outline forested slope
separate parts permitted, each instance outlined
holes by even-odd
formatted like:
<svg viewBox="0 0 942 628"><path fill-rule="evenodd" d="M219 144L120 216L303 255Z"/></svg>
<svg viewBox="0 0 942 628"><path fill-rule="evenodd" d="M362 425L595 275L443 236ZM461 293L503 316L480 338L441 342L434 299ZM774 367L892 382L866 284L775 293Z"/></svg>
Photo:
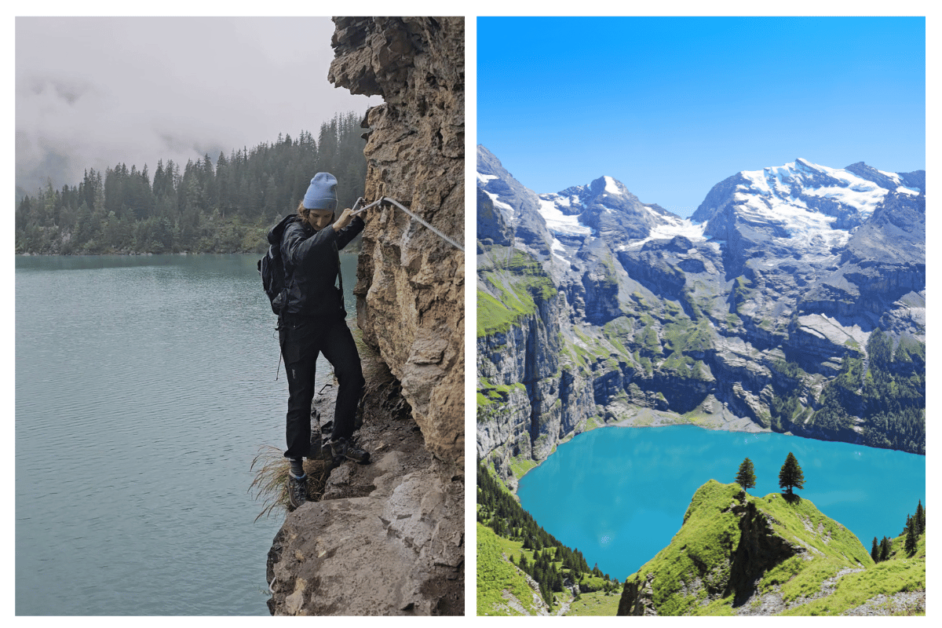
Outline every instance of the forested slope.
<svg viewBox="0 0 942 628"><path fill-rule="evenodd" d="M338 115L321 125L317 139L304 130L294 139L289 134L251 148L233 149L228 156L220 152L214 163L209 155L181 166L171 160L158 162L155 170L120 163L102 173L89 168L80 183L54 189L50 183L42 190L18 200L15 215L16 253L49 254L154 253L200 252L219 253L261 251L267 246L264 235L277 218L295 210L316 171L329 171L338 178L338 202L347 208L363 193L366 168L360 124L363 115L352 112Z"/></svg>

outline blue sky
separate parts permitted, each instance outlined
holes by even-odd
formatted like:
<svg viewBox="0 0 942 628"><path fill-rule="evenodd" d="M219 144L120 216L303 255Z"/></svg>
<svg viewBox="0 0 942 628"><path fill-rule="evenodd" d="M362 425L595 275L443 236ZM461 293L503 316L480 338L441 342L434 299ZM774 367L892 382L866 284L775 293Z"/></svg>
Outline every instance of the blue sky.
<svg viewBox="0 0 942 628"><path fill-rule="evenodd" d="M684 217L691 214L715 184L739 171L782 165L799 157L838 169L862 160L883 171L906 172L925 168L925 20L921 18L635 18L478 18L478 142L490 149L520 182L539 193L553 192L609 174L621 181L644 202L655 202Z"/></svg>

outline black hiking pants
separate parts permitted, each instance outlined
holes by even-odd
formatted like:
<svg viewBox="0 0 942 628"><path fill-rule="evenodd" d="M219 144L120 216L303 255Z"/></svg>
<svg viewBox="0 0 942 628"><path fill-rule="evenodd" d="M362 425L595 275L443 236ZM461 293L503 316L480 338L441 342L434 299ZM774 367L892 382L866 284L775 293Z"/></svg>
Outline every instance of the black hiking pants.
<svg viewBox="0 0 942 628"><path fill-rule="evenodd" d="M339 385L331 439L350 438L354 430L356 409L363 390L364 382L359 356L351 333L344 319L338 316L336 320L302 319L291 319L286 317L279 335L289 388L286 434L288 448L284 456L291 458L307 457L309 453L311 436L311 411L315 388L316 361L321 352L334 368Z"/></svg>

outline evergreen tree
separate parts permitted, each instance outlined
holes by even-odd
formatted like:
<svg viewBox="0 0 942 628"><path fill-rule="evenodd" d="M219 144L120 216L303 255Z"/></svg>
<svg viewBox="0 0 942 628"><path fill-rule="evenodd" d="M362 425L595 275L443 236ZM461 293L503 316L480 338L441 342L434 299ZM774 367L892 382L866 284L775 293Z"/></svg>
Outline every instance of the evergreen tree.
<svg viewBox="0 0 942 628"><path fill-rule="evenodd" d="M887 560L891 551L891 542L888 537L884 536L881 541L880 550L880 562Z"/></svg>
<svg viewBox="0 0 942 628"><path fill-rule="evenodd" d="M551 611L554 607L553 603L554 599L551 588L549 586L546 582L544 577L544 580L540 582L540 589L542 596L547 604Z"/></svg>
<svg viewBox="0 0 942 628"><path fill-rule="evenodd" d="M917 545L918 537L916 533L916 525L910 525L907 532L904 546L907 553L911 556L915 553Z"/></svg>
<svg viewBox="0 0 942 628"><path fill-rule="evenodd" d="M925 531L925 510L922 505L920 498L916 511L914 518L916 520L917 530L917 534L923 534Z"/></svg>
<svg viewBox="0 0 942 628"><path fill-rule="evenodd" d="M499 482L484 464L479 460L477 472L478 498L478 520L493 529L506 538L514 538L522 543L524 548L533 550L532 559L527 559L525 554L521 555L517 566L539 584L541 593L548 604L553 604L552 591L563 591L566 578L576 583L580 581L581 574L591 572L584 556L579 550L566 547L536 523L530 514L523 510L513 496L500 486ZM597 576L604 579L611 588L616 588L620 584L601 572L596 564L594 571Z"/></svg>
<svg viewBox="0 0 942 628"><path fill-rule="evenodd" d="M880 547L878 541L876 537L874 537L873 540L872 548L870 553L871 557L875 563L879 562L880 556Z"/></svg>
<svg viewBox="0 0 942 628"><path fill-rule="evenodd" d="M754 473L754 469L752 461L747 456L740 466L736 478L736 482L745 490L755 487L755 483L756 479Z"/></svg>
<svg viewBox="0 0 942 628"><path fill-rule="evenodd" d="M802 470L797 460L790 451L779 473L779 487L786 490L786 494L790 496L793 494L793 488L803 489L804 478Z"/></svg>
<svg viewBox="0 0 942 628"><path fill-rule="evenodd" d="M363 195L367 167L358 114L339 114L320 127L326 146L320 152L312 134L303 130L298 141L285 134L274 144L264 143L252 149L233 150L228 155L220 152L215 165L208 154L188 162L183 170L171 160L159 160L155 171L121 163L101 173L89 168L77 186L64 186L60 192L49 185L18 200L15 213L15 239L17 252L64 254L76 253L181 252L259 252L267 246L263 237L275 219L295 211L313 175L319 171L331 172L339 178L338 203L342 207L351 207L356 198Z"/></svg>

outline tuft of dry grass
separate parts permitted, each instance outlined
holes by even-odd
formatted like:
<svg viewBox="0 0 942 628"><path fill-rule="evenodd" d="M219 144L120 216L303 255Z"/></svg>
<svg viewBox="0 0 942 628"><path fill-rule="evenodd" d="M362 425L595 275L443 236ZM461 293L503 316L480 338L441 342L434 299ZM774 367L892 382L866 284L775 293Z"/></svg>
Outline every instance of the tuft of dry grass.
<svg viewBox="0 0 942 628"><path fill-rule="evenodd" d="M288 494L288 482L290 463L279 448L269 445L260 447L250 466L250 470L255 471L255 476L249 488L250 492L254 491L256 500L261 499L264 507L255 520L263 516L269 516L274 509L283 509L287 512L291 510ZM303 464L307 479L307 497L309 501L319 501L323 495L327 479L331 469L329 464L320 460L305 460Z"/></svg>

